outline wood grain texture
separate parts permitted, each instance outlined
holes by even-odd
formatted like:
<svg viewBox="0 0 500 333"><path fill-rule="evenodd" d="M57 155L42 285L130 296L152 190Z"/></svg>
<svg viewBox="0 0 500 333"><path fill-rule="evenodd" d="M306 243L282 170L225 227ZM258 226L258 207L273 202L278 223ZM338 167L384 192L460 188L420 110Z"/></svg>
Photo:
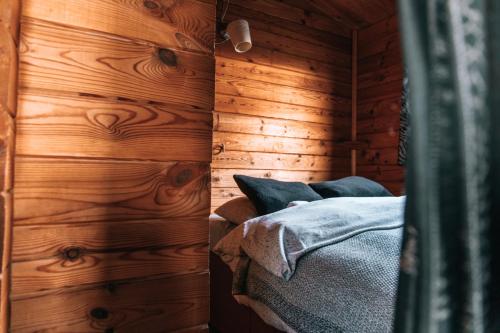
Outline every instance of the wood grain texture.
<svg viewBox="0 0 500 333"><path fill-rule="evenodd" d="M253 170L245 170L245 174L254 177L275 179L283 181L298 181L306 183L317 182L327 179L333 179L347 176L346 170L337 171L333 170L323 171L301 171L287 170L255 169ZM232 175L241 173L241 169L212 169L212 190L215 188L233 188L237 186Z"/></svg>
<svg viewBox="0 0 500 333"><path fill-rule="evenodd" d="M129 220L173 217L208 216L209 198L209 168L207 164L174 162L164 163L123 162L89 160L26 158L18 158L16 162L15 199L15 225L35 224Z"/></svg>
<svg viewBox="0 0 500 333"><path fill-rule="evenodd" d="M209 311L209 278L207 273L180 276L172 278L109 284L94 288L73 292L61 293L34 298L17 300L13 302L12 330L16 332L49 331L54 332L109 332L113 331L124 332L169 332L208 323Z"/></svg>
<svg viewBox="0 0 500 333"><path fill-rule="evenodd" d="M0 332L5 333L9 332L10 320L11 265L12 236L13 206L12 192L13 188L13 173L15 141L15 116L17 111L18 67L18 55L17 48L18 40L19 22L20 0L1 0L0 5L0 121Z"/></svg>
<svg viewBox="0 0 500 333"><path fill-rule="evenodd" d="M167 47L201 52L209 54L213 53L213 48L215 17L215 5L213 0L207 2L192 0L159 1L155 0L146 1L140 0L52 0L45 1L26 0L23 9L23 15L29 17L61 24L104 32L129 38L149 41Z"/></svg>
<svg viewBox="0 0 500 333"><path fill-rule="evenodd" d="M350 105L335 105L328 109L321 109L272 101L259 100L245 97L219 94L216 95L215 104L215 110L220 112L241 114L253 116L262 116L268 118L272 118L294 120L322 124L332 124L336 122L336 118L350 118Z"/></svg>
<svg viewBox="0 0 500 333"><path fill-rule="evenodd" d="M280 137L325 140L331 140L342 141L349 140L350 134L350 118L333 118L334 124L329 125L284 119L268 118L226 113L214 112L214 130L219 131L276 136Z"/></svg>
<svg viewBox="0 0 500 333"><path fill-rule="evenodd" d="M121 37L117 37L100 33L90 33L75 29L55 25L35 20L24 20L21 36L20 69L20 88L46 89L76 93L84 93L102 96L118 97L146 102L151 101L192 106L206 110L213 110L214 61L212 57L183 51L171 50L174 63L170 65L163 63L159 56L159 46L148 43L141 43Z"/></svg>
<svg viewBox="0 0 500 333"><path fill-rule="evenodd" d="M305 89L288 87L260 81L254 81L234 76L217 74L216 75L216 83L215 88L216 94L222 94L234 96L239 96L263 100L299 105L324 109L334 108L338 105L350 105L350 96L334 95L330 93L323 93Z"/></svg>
<svg viewBox="0 0 500 333"><path fill-rule="evenodd" d="M396 0L359 0L354 2L349 0L338 0L334 1L326 0L308 0L303 2L308 6L312 7L329 16L334 18L349 28L364 28L384 19L391 15L395 14L396 6ZM298 0L285 0L285 2L297 3Z"/></svg>
<svg viewBox="0 0 500 333"><path fill-rule="evenodd" d="M295 154L283 154L271 153L229 151L223 154L213 156L213 167L225 169L242 169L240 173L244 173L246 169L260 169L283 170L321 171L336 170L334 169L342 170L350 167L350 160L349 155L336 157L326 156L305 155Z"/></svg>
<svg viewBox="0 0 500 333"><path fill-rule="evenodd" d="M255 134L231 133L218 131L214 133L213 143L215 155L219 146L224 145L224 151L240 151L277 153L294 154L333 156L337 152L337 146L334 141L320 140L314 140L298 138L288 138ZM341 147L339 150L343 150Z"/></svg>
<svg viewBox="0 0 500 333"><path fill-rule="evenodd" d="M28 296L32 297L40 293L56 289L96 284L105 281L136 278L143 278L160 275L175 275L206 271L208 270L208 245L205 238L205 242L193 245L185 244L159 248L99 253L86 252L80 249L71 249L57 257L30 261L13 262L12 267L12 288L11 293L12 297Z"/></svg>
<svg viewBox="0 0 500 333"><path fill-rule="evenodd" d="M73 223L58 225L26 225L16 226L13 232L15 241L12 252L12 258L14 262L64 256L66 251L75 249L83 253L93 253L134 249L151 249L175 245L208 243L208 218L198 217L190 217L179 219L172 219L145 220L126 222L121 221L113 222Z"/></svg>
<svg viewBox="0 0 500 333"><path fill-rule="evenodd" d="M232 1L226 17L228 21L238 18L248 19L251 29L253 47L249 52L237 55L229 43L219 46L216 51L216 61L215 108L213 124L213 173L218 176L212 176L212 210L227 201L242 194L232 179L234 173L292 181L326 180L349 174L349 150L342 143L351 140L351 41L350 30L325 15L307 10L299 5L274 0Z"/></svg>
<svg viewBox="0 0 500 333"><path fill-rule="evenodd" d="M208 217L210 206L210 167L212 144L212 111L214 106L215 64L213 44L215 35L215 0L51 0L45 1L25 0L22 9L19 76L20 110L16 122L20 135L17 146L14 208L15 216L12 274L12 332L186 332L207 331L209 311L208 270Z"/></svg>
<svg viewBox="0 0 500 333"><path fill-rule="evenodd" d="M367 142L368 146L357 153L359 175L371 178L379 181L396 195L404 192L404 168L398 164L399 130L403 68L397 19L394 15L364 29L360 30L359 35L361 44L359 58L359 94L358 107L359 119L357 123L359 140Z"/></svg>
<svg viewBox="0 0 500 333"><path fill-rule="evenodd" d="M56 95L39 92L20 95L19 112L17 119L18 136L16 148L18 155L35 155L135 159L144 159L162 161L182 160L210 162L211 156L212 115L208 112L201 112L173 105L150 104L146 105L133 102L112 100L103 98L98 99ZM189 149L179 149L179 142L183 143Z"/></svg>

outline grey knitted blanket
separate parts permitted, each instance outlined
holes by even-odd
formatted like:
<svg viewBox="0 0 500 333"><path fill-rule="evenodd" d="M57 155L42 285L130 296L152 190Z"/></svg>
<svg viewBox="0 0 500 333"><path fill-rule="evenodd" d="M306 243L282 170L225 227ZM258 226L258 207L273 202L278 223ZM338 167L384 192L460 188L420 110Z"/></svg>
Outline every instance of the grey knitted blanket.
<svg viewBox="0 0 500 333"><path fill-rule="evenodd" d="M404 198L334 198L310 203L254 219L242 225L240 245L251 260L242 260L235 273L235 292L245 294L266 305L296 332L350 332L354 333L373 332L391 332L398 275L398 268L403 219ZM238 235L237 227L233 232Z"/></svg>

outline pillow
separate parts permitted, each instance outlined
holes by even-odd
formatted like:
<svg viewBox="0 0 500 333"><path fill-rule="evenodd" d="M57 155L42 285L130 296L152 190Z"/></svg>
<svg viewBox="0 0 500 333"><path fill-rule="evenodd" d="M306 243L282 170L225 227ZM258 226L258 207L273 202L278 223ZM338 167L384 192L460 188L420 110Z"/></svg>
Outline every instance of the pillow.
<svg viewBox="0 0 500 333"><path fill-rule="evenodd" d="M308 203L310 202L307 201L294 201L290 202L287 206L287 208L289 208L301 205Z"/></svg>
<svg viewBox="0 0 500 333"><path fill-rule="evenodd" d="M278 211L287 208L288 203L295 201L310 201L321 200L322 197L305 184L298 182L284 182L271 179L258 178L241 175L233 175L235 180L240 189L252 202L260 215L264 215Z"/></svg>
<svg viewBox="0 0 500 333"><path fill-rule="evenodd" d="M323 198L340 197L376 197L393 196L387 189L380 184L376 182L363 177L355 176L352 176L333 181L328 181L317 183L308 184L314 191L320 194Z"/></svg>
<svg viewBox="0 0 500 333"><path fill-rule="evenodd" d="M250 200L246 197L238 197L227 202L215 210L215 213L219 215L228 221L232 223L237 225L241 224L250 219L254 218L258 216L257 210Z"/></svg>

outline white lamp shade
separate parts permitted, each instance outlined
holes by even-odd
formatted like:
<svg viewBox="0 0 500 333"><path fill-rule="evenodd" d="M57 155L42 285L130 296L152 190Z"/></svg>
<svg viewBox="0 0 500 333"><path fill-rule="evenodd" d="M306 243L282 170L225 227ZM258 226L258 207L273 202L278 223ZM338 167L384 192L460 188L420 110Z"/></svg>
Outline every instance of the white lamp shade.
<svg viewBox="0 0 500 333"><path fill-rule="evenodd" d="M249 25L247 21L242 19L241 19L230 22L227 27L227 32L230 38L236 52L242 53L246 52L251 49L252 45Z"/></svg>

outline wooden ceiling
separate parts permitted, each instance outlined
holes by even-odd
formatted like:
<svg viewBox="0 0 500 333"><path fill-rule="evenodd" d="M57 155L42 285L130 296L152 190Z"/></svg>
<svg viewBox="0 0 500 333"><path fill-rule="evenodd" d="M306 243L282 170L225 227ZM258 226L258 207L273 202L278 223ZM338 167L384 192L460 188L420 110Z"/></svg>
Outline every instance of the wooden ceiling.
<svg viewBox="0 0 500 333"><path fill-rule="evenodd" d="M332 17L350 29L360 29L380 21L392 15L396 12L396 0L284 0L282 1L303 9L318 12L328 16Z"/></svg>

